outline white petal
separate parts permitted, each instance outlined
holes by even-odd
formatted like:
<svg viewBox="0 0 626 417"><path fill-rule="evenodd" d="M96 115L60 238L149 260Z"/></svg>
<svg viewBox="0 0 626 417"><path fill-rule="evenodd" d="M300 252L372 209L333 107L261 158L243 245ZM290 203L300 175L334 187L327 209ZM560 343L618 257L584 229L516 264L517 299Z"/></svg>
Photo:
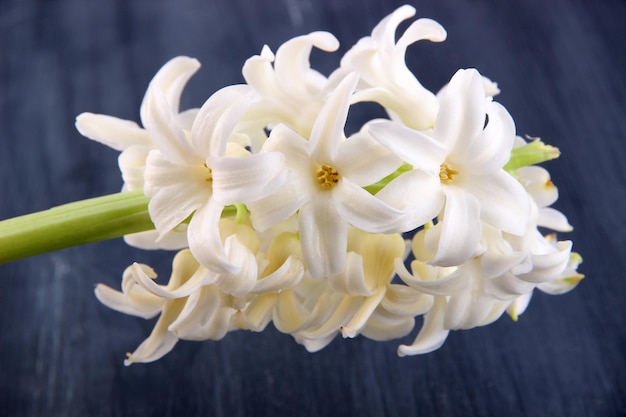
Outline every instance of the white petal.
<svg viewBox="0 0 626 417"><path fill-rule="evenodd" d="M213 274L203 269L198 270L189 277L185 277L185 282L175 288L170 288L170 285L163 286L159 285L144 272L139 265L135 263L132 268L134 278L145 288L152 293L163 298L182 298L187 296L197 290L202 285L211 283L214 279L215 274Z"/></svg>
<svg viewBox="0 0 626 417"><path fill-rule="evenodd" d="M341 327L341 331L344 338L353 338L357 336L362 328L367 324L367 322L381 302L386 292L386 287L380 287L373 295L365 298L365 299L353 316L351 320L345 325Z"/></svg>
<svg viewBox="0 0 626 417"><path fill-rule="evenodd" d="M566 267L570 259L570 255L572 246L572 241L562 241L557 243L557 247L555 252L547 254L535 255L532 256L532 260L533 268L531 272L523 274L519 274L518 278L528 282L537 283L543 283L557 278Z"/></svg>
<svg viewBox="0 0 626 417"><path fill-rule="evenodd" d="M304 266L300 260L294 256L290 256L277 270L256 282L251 292L256 293L262 293L279 292L293 287L300 281L304 274Z"/></svg>
<svg viewBox="0 0 626 417"><path fill-rule="evenodd" d="M188 81L197 71L200 67L199 61L193 58L182 56L178 56L167 62L156 74L151 81L148 90L151 88L160 90L163 94L171 109L172 113L179 113L179 108L180 99L183 90ZM141 106L141 115L142 121L144 120L148 98L148 93L146 93Z"/></svg>
<svg viewBox="0 0 626 417"><path fill-rule="evenodd" d="M468 138L474 138L482 131L485 120L485 107L486 99L481 76L475 69L461 70L456 72L439 98L440 106L434 129L434 136L449 149L452 150L456 147L458 142Z"/></svg>
<svg viewBox="0 0 626 417"><path fill-rule="evenodd" d="M355 88L359 78L356 73L352 73L345 77L332 93L328 97L314 124L308 144L310 151L309 153L314 160L319 163L332 163L336 157L337 147L344 137L344 128L347 118L350 101L351 96Z"/></svg>
<svg viewBox="0 0 626 417"><path fill-rule="evenodd" d="M436 297L433 308L425 316L424 323L414 342L410 345L400 345L398 348L398 355L402 356L424 354L436 350L442 346L450 331L444 328L443 323L445 317L446 301L444 297Z"/></svg>
<svg viewBox="0 0 626 417"><path fill-rule="evenodd" d="M531 283L525 282L519 279L514 275L510 273L505 273L493 279L488 279L485 283L485 293L500 300L511 300L512 297L518 297L522 295L531 293L536 285Z"/></svg>
<svg viewBox="0 0 626 417"><path fill-rule="evenodd" d="M320 278L337 274L343 269L346 255L348 223L339 214L331 199L321 192L299 210L299 226L302 252L310 273L313 277Z"/></svg>
<svg viewBox="0 0 626 417"><path fill-rule="evenodd" d="M176 118L177 114L172 112L171 108L164 95L161 91L148 89L144 105L145 110L142 120L145 127L157 148L162 152L164 158L173 163L185 163L195 154L191 148L182 129L178 126Z"/></svg>
<svg viewBox="0 0 626 417"><path fill-rule="evenodd" d="M125 185L127 191L131 191L143 189L146 163L147 157L151 149L149 146L139 145L132 145L125 149L118 157L118 163Z"/></svg>
<svg viewBox="0 0 626 417"><path fill-rule="evenodd" d="M389 284L385 296L381 302L381 306L389 313L401 316L410 316L412 317L423 314L430 310L433 305L434 299L431 295L423 293L405 285L395 284Z"/></svg>
<svg viewBox="0 0 626 417"><path fill-rule="evenodd" d="M237 237L237 235L231 235L225 239L224 250L231 265L236 265L239 271L235 274L224 274L220 275L217 282L221 290L228 294L238 297L242 297L248 294L254 287L258 277L258 265L254 255Z"/></svg>
<svg viewBox="0 0 626 417"><path fill-rule="evenodd" d="M76 119L75 125L78 131L84 136L90 139L101 143L114 149L121 151L133 145L137 145L154 146L148 132L141 128L134 122L106 115L89 113L82 113Z"/></svg>
<svg viewBox="0 0 626 417"><path fill-rule="evenodd" d="M280 294L276 303L276 307L272 313L272 321L277 330L283 333L292 333L298 329L305 320L305 315L306 313L298 301L293 291L288 290Z"/></svg>
<svg viewBox="0 0 626 417"><path fill-rule="evenodd" d="M360 297L356 297L344 296L336 307L326 308L329 306L324 306L326 310L317 322L322 323L319 326L308 328L304 331L300 331L295 335L298 341L305 344L308 351L310 346L316 345L318 350L325 346L328 342L328 337L333 337L338 334L341 327L349 322L356 312L364 300ZM317 341L313 345L309 343ZM323 341L326 343L317 344ZM315 310L311 315L315 315ZM327 314L329 310L332 314Z"/></svg>
<svg viewBox="0 0 626 417"><path fill-rule="evenodd" d="M530 212L530 203L528 194L522 185L513 177L504 170L499 171L485 176L458 177L459 181L457 183L463 190L477 199L480 205L480 216L483 221L503 231L517 235L524 235L527 231Z"/></svg>
<svg viewBox="0 0 626 417"><path fill-rule="evenodd" d="M538 215L537 221L537 225L561 232L569 232L573 231L573 227L569 223L566 216L559 211L552 208L547 207L539 210Z"/></svg>
<svg viewBox="0 0 626 417"><path fill-rule="evenodd" d="M426 243L434 257L429 263L440 266L451 266L460 265L476 254L481 234L481 226L479 218L481 211L480 205L476 198L463 190L454 186L443 187L446 196L446 200L443 219L437 225L426 232Z"/></svg>
<svg viewBox="0 0 626 417"><path fill-rule="evenodd" d="M370 339L378 341L384 341L396 339L405 336L413 330L415 324L415 320L413 317L399 316L385 314L378 308L372 315L364 327L360 330L360 334Z"/></svg>
<svg viewBox="0 0 626 417"><path fill-rule="evenodd" d="M429 222L439 214L444 206L445 198L439 177L420 170L412 170L401 175L392 181L376 194L377 198L393 207L402 211L403 216L397 219L394 229L404 232L413 230Z"/></svg>
<svg viewBox="0 0 626 417"><path fill-rule="evenodd" d="M126 295L103 284L98 284L95 289L95 295L100 302L112 309L125 314L141 317L147 319L154 317L162 310L163 302L151 294L146 294L146 300L151 296L152 302L142 304L138 306L137 303L132 303Z"/></svg>
<svg viewBox="0 0 626 417"><path fill-rule="evenodd" d="M331 190L333 200L336 205L336 209L338 214L352 225L358 228L371 233L381 233L394 231L395 225L398 219L402 217L402 211L394 208L348 180L344 178L337 185L335 189Z"/></svg>
<svg viewBox="0 0 626 417"><path fill-rule="evenodd" d="M260 231L264 231L275 225L281 221L286 219L292 215L312 198L313 191L307 193L307 188L313 189L310 179L294 174L288 175L284 185L274 193L260 200L248 203L247 208L251 211L250 219L255 228Z"/></svg>
<svg viewBox="0 0 626 417"><path fill-rule="evenodd" d="M166 233L159 238L158 232L153 230L125 235L124 238L125 243L133 247L148 250L155 250L159 249L164 250L177 250L188 247L187 238L187 227L177 227L171 231Z"/></svg>
<svg viewBox="0 0 626 417"><path fill-rule="evenodd" d="M171 351L178 341L179 340L176 336L169 332L163 332L155 333L153 332L145 341L140 344L137 348L124 362L125 366L129 366L133 363L149 363L158 360Z"/></svg>
<svg viewBox="0 0 626 417"><path fill-rule="evenodd" d="M369 296L373 294L376 289L367 282L363 266L363 259L361 255L354 252L348 252L346 258L345 266L341 273L328 277L328 282L330 286L334 291L354 296Z"/></svg>
<svg viewBox="0 0 626 417"><path fill-rule="evenodd" d="M509 314L513 321L518 321L518 316L522 314L527 308L532 297L532 291L531 293L525 294L515 299L507 309L507 313Z"/></svg>
<svg viewBox="0 0 626 417"><path fill-rule="evenodd" d="M349 179L354 183L362 187L372 184L393 173L403 162L388 150L364 132L360 132L350 137L339 145L337 156L335 160L336 167L342 176Z"/></svg>
<svg viewBox="0 0 626 417"><path fill-rule="evenodd" d="M285 158L283 154L276 152L263 152L265 153L251 155L243 158L223 158L211 164L213 184L213 198L227 205L239 202L247 203L258 200L275 191L283 185L287 175L284 162Z"/></svg>
<svg viewBox="0 0 626 417"><path fill-rule="evenodd" d="M207 286L190 295L186 303L177 320L170 325L169 330L180 338L187 340L219 340L223 338L228 331L231 318L234 313L232 308L222 305L219 290L213 286Z"/></svg>
<svg viewBox="0 0 626 417"><path fill-rule="evenodd" d="M510 157L515 137L515 126L512 118L505 108L498 103L491 102L487 105L488 119L487 125L481 133L474 137L469 136L463 141L458 143L453 153L449 156L449 160L453 165L457 161L459 161L458 167L463 170L470 170L474 174L489 174L499 170L506 164Z"/></svg>
<svg viewBox="0 0 626 417"><path fill-rule="evenodd" d="M435 140L421 132L406 127L397 122L379 120L368 123L364 129L368 132L379 142L390 150L404 161L416 168L421 169L435 175L439 174L440 166L444 162L447 152L446 148Z"/></svg>
<svg viewBox="0 0 626 417"><path fill-rule="evenodd" d="M284 154L286 159L285 161L287 165L291 170L300 172L304 175L310 175L313 170L313 164L310 157L308 149L308 141L286 125L278 124L272 131L269 137L263 145L262 152L279 152Z"/></svg>
<svg viewBox="0 0 626 417"><path fill-rule="evenodd" d="M273 55L267 46L264 46L263 50L266 54L256 55L246 60L242 72L246 83L252 87L261 94L266 95L271 95L278 89L272 65L274 59Z"/></svg>
<svg viewBox="0 0 626 417"><path fill-rule="evenodd" d="M223 88L214 93L202 106L191 128L191 140L197 152L205 158L210 157L221 157L225 154L227 142L231 135L237 123L251 102L250 87L245 85L232 85Z"/></svg>
<svg viewBox="0 0 626 417"><path fill-rule="evenodd" d="M281 87L292 95L298 97L305 97L311 94L306 89L312 70L310 69L309 58L312 46L314 46L324 51L331 52L336 50L339 46L339 42L332 33L318 31L291 39L279 47L276 53L276 57L274 67L277 80L281 83Z"/></svg>
<svg viewBox="0 0 626 417"><path fill-rule="evenodd" d="M414 7L409 5L403 5L380 21L372 31L371 38L373 40L378 44L380 49L386 49L384 50L392 49L395 45L395 35L397 28L402 21L414 16L416 11Z"/></svg>
<svg viewBox="0 0 626 417"><path fill-rule="evenodd" d="M219 232L218 225L224 206L212 200L197 210L192 217L188 227L188 235L189 247L195 258L204 266L211 271L218 273L232 274L236 274L241 270L241 265L233 264L225 252Z"/></svg>
<svg viewBox="0 0 626 417"><path fill-rule="evenodd" d="M432 280L427 280L419 278L409 273L401 259L397 259L395 262L395 270L401 280L410 287L425 294L436 295L449 295L459 293L467 288L467 280L462 273L454 272L444 277Z"/></svg>

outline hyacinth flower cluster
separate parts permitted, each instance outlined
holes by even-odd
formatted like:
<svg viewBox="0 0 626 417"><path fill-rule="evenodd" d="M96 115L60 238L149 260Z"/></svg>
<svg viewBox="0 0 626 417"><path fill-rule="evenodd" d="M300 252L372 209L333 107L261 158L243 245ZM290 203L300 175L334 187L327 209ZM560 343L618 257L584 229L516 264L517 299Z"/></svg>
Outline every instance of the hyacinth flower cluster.
<svg viewBox="0 0 626 417"><path fill-rule="evenodd" d="M447 33L439 23L429 19L414 20L396 40L398 25L416 14L412 6L403 6L382 20L371 33L347 51L336 70L326 77L309 66L311 48L333 53L340 44L329 32L316 32L290 39L273 52L266 46L243 64L244 84L228 86L212 94L200 109L180 110L180 98L186 84L201 65L190 57L176 57L164 65L151 81L140 108L141 124L91 112L78 115L76 126L83 135L120 151L119 164L124 183L123 192L142 191L149 199L148 211L155 229L126 235L126 243L140 248L177 250L169 280L157 280L157 273L147 265L134 263L124 271L120 291L101 284L95 290L98 300L114 310L148 319L159 316L153 331L126 360L126 364L155 361L170 351L179 340L219 340L232 330L263 331L270 323L313 352L323 348L339 335L349 339L360 335L380 341L402 338L413 331L418 316L424 319L414 341L398 347L399 356L428 353L441 347L450 331L490 324L506 312L515 320L525 310L535 289L554 295L571 290L583 276L576 271L581 260L569 241L559 241L554 233L572 230L564 214L550 207L559 196L547 170L535 164L559 156L556 148L518 136L512 116L494 98L499 88L475 69L460 69L437 93L427 90L405 64L406 47L418 41L442 42ZM346 135L345 124L352 105L371 101L383 107L389 117L367 121L354 134Z"/></svg>

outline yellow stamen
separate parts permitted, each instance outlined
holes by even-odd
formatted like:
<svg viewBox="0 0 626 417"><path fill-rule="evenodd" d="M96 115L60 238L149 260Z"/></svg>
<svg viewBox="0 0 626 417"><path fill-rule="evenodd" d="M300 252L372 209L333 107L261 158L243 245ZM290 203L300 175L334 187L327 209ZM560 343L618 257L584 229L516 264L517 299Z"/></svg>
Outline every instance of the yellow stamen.
<svg viewBox="0 0 626 417"><path fill-rule="evenodd" d="M440 181L446 184L451 184L453 181L454 176L459 174L459 171L453 169L445 162L441 164L440 169L439 178L440 176Z"/></svg>
<svg viewBox="0 0 626 417"><path fill-rule="evenodd" d="M205 181L211 183L212 181L212 171L205 162L203 165L208 171L208 175L205 179Z"/></svg>
<svg viewBox="0 0 626 417"><path fill-rule="evenodd" d="M322 164L317 170L315 175L317 183L324 189L330 189L334 187L339 181L341 177L336 168L326 164Z"/></svg>

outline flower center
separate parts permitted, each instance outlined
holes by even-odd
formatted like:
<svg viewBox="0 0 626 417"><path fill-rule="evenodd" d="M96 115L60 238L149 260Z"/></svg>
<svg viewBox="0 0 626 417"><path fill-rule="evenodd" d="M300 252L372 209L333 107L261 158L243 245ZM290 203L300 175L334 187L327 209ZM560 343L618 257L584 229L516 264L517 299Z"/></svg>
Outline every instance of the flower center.
<svg viewBox="0 0 626 417"><path fill-rule="evenodd" d="M212 171L205 162L203 165L208 172L204 174L208 176L205 177L205 181L211 183L212 181Z"/></svg>
<svg viewBox="0 0 626 417"><path fill-rule="evenodd" d="M330 189L334 187L339 181L341 177L337 170L332 166L324 164L319 166L315 174L316 180L319 186L324 189Z"/></svg>
<svg viewBox="0 0 626 417"><path fill-rule="evenodd" d="M459 174L459 171L452 169L446 162L442 163L440 167L440 171L439 175L440 181L446 184L451 184L453 181L454 176Z"/></svg>

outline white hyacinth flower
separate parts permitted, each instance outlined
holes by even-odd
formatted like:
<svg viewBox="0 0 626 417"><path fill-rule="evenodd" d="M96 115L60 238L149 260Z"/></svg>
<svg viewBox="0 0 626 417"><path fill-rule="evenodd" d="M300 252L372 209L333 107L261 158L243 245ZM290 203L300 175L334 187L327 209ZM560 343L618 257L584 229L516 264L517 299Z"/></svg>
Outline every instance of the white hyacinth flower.
<svg viewBox="0 0 626 417"><path fill-rule="evenodd" d="M149 151L156 148L152 132L146 128L145 120L147 109L155 95L147 94L151 89L160 91L171 110L173 122L184 130L190 130L192 124L199 109L191 109L181 112L179 108L181 96L184 88L189 80L200 67L200 63L194 58L179 56L168 61L157 73L151 81L140 108L140 116L144 129L132 121L120 119L109 115L89 113L82 113L76 119L76 128L84 136L121 152L118 161L123 181L123 191L143 190L146 161ZM173 230L157 242L157 232L149 231L126 235L124 240L130 245L145 249L179 249L187 246L186 234L184 228L180 230Z"/></svg>
<svg viewBox="0 0 626 417"><path fill-rule="evenodd" d="M127 242L145 248L185 248L175 255L169 282L158 282L151 267L136 263L124 270L121 292L99 284L95 292L101 302L118 311L148 319L160 315L150 336L127 358L125 364L154 361L169 352L179 340L218 340L233 330L263 331L270 323L312 352L322 349L340 334L346 339L361 335L378 341L409 335L419 315L425 318L412 343L398 346L399 356L428 353L442 346L451 331L489 324L507 312L514 321L525 311L536 288L552 295L570 291L584 276L576 271L583 258L572 250L572 241L559 241L554 233L544 234L542 227L562 232L573 230L564 214L551 207L559 196L548 171L536 164L558 157L558 150L538 140L529 143L517 136L512 116L492 98L500 92L497 85L474 69L459 70L436 95L422 85L405 64L406 48L421 40L441 43L447 36L445 29L432 19L417 19L395 38L400 25L415 14L413 6L405 5L390 14L343 56L340 67L327 76L310 67L311 49L334 52L340 42L328 32L314 32L285 41L273 54L268 46L245 62L242 73L246 84L228 86L211 95L201 108L180 112L179 105L183 88L200 66L193 58L177 57L162 67L152 80L140 108L142 128L136 123L104 115L82 113L75 124L83 135L121 151L119 163L126 191L142 190L134 204L147 224L147 212L157 230L126 236ZM344 130L352 104L367 101L382 105L389 118L369 121L347 138ZM410 249L415 258L405 266Z"/></svg>
<svg viewBox="0 0 626 417"><path fill-rule="evenodd" d="M325 32L314 32L307 35L295 37L279 47L275 56L266 45L260 54L249 58L243 66L243 74L247 84L257 93L258 97L250 106L243 118L243 123L247 124L249 130L271 129L279 123L285 124L304 137L309 137L315 121L328 95L336 85L320 73L309 67L309 55L313 46L327 52L335 51L340 44L332 34ZM261 148L252 143L252 149L257 150Z"/></svg>
<svg viewBox="0 0 626 417"><path fill-rule="evenodd" d="M400 23L415 15L415 7L404 5L381 21L373 30L371 36L363 38L344 55L341 62L341 70L358 72L361 77L361 82L353 101L374 101L383 105L392 118L402 121L405 125L417 130L422 130L432 128L437 113L438 103L434 94L423 86L405 65L405 53L408 46L420 40L428 40L434 42L443 42L447 35L445 29L438 23L430 19L420 19L412 23L396 42L396 30Z"/></svg>
<svg viewBox="0 0 626 417"><path fill-rule="evenodd" d="M481 220L508 233L523 235L527 229L530 206L529 197L523 186L503 168L509 158L515 138L515 127L511 117L504 107L486 97L481 76L476 70L458 70L443 93L439 98L440 106L432 135L389 121L373 121L367 127L369 133L414 168L395 179L377 194L380 199L406 212L404 227L408 230L420 226L439 214L437 225L428 231L427 242L431 255L430 263L446 266L459 265L478 253L481 230Z"/></svg>
<svg viewBox="0 0 626 417"><path fill-rule="evenodd" d="M274 151L261 154L251 154L239 145L228 142L238 121L250 102L249 87L242 85L225 87L211 96L201 108L188 134L178 126L165 98L159 90L151 90L150 94L154 95L145 113L144 122L151 131L158 148L149 153L146 166L144 192L151 199L148 207L150 215L160 236L172 230L191 216L187 230L189 247L198 261L210 269L233 274L238 273L241 266L231 262L222 245L218 229L218 224L224 207L234 203L247 203L263 197L281 186L284 180L283 169L283 155Z"/></svg>
<svg viewBox="0 0 626 417"><path fill-rule="evenodd" d="M328 99L315 122L309 139L305 138L285 125L275 126L260 155L279 152L283 155L289 174L284 186L260 200L249 205L253 225L260 230L264 230L291 216L298 210L299 229L303 255L310 273L315 277L326 277L340 272L345 262L348 224L372 232L385 231L401 212L385 204L362 188L379 180L394 171L400 164L399 159L366 135L356 134L345 140L344 131L351 96L358 79L357 74L349 74L339 85Z"/></svg>

